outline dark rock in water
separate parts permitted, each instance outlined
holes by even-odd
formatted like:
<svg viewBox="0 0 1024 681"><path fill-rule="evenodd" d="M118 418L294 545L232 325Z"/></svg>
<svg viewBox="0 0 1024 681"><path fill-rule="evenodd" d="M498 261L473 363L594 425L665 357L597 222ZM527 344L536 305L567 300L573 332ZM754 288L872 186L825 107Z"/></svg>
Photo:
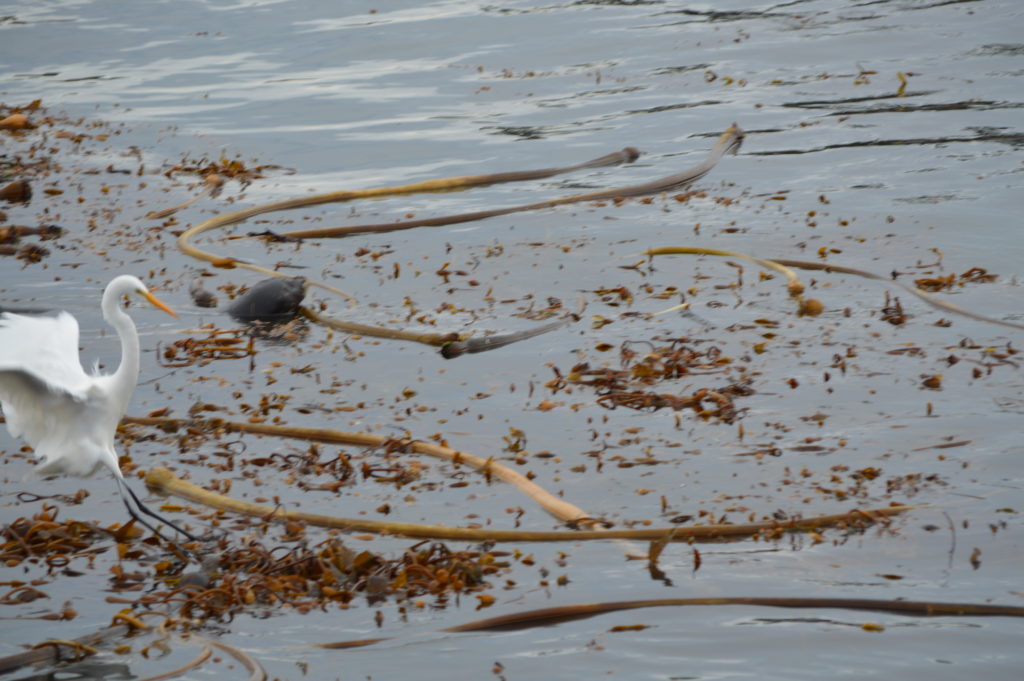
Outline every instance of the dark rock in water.
<svg viewBox="0 0 1024 681"><path fill-rule="evenodd" d="M305 279L301 277L293 278L273 278L260 281L232 302L228 309L229 314L242 322L263 321L276 322L285 321L295 315L305 295Z"/></svg>

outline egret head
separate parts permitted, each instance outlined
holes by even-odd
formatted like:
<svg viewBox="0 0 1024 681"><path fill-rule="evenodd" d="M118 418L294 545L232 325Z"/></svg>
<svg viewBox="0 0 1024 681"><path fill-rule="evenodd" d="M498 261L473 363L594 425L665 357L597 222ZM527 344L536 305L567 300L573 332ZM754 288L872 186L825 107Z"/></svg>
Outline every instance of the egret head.
<svg viewBox="0 0 1024 681"><path fill-rule="evenodd" d="M137 290L137 293L143 296L149 303L173 317L177 318L177 314L163 302L151 293L143 286L141 289Z"/></svg>
<svg viewBox="0 0 1024 681"><path fill-rule="evenodd" d="M150 292L143 282L133 275L121 275L112 280L105 290L104 299L111 298L114 302L121 300L124 296L139 295L152 305L174 317L178 316L166 304Z"/></svg>

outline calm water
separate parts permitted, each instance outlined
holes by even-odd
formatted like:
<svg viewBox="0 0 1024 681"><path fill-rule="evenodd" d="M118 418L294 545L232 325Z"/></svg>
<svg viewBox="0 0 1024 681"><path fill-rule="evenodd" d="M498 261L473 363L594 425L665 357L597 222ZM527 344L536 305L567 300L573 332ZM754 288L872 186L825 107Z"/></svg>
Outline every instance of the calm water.
<svg viewBox="0 0 1024 681"><path fill-rule="evenodd" d="M538 482L592 513L622 523L708 510L737 522L775 512L830 513L894 501L934 505L898 520L894 532L808 540L704 546L696 573L689 546L668 547L661 562L671 584L652 580L643 561L626 562L622 545L521 546L537 563L515 568L492 609L475 611L476 599L400 619L394 603L312 614L237 619L217 634L258 658L272 677L326 679L493 678L496 661L507 679L629 679L1019 678L1022 622L998 618L921 618L827 610L666 608L622 613L508 634L436 634L440 628L521 609L594 601L700 596L818 596L1021 604L1024 387L1019 362L997 364L985 349L1021 345L1022 332L943 314L896 290L910 319L900 328L880 320L886 288L875 282L829 275L805 276L828 309L819 319L797 319L779 281L759 281L752 265L736 290L737 269L720 260L665 256L650 269L625 269L648 246L689 245L787 258L819 259L887 274L941 277L981 266L999 278L943 294L957 304L996 318L1024 322L1024 242L1020 235L1024 5L1014 1L574 2L132 2L71 0L0 6L0 103L13 107L40 98L50 111L124 127L83 164L138 168L154 176L120 181L97 212L98 178L82 175L83 205L39 192L28 206L1 207L12 224L60 223L69 230L40 265L0 259L0 304L69 309L81 319L85 362L116 363L118 345L98 315L101 285L117 272L132 271L159 286L181 321L136 309L144 344L143 377L129 414L166 407L181 416L198 400L238 408L267 394L287 395L286 422L444 439L480 456L501 456L511 428L525 433L527 451L556 454L528 460ZM325 279L357 295L359 308L315 293L333 311L359 321L416 325L413 306L443 330L527 328L517 314L555 297L570 307L581 294L589 306L581 324L504 350L445 362L429 347L331 336L316 327L298 342L262 345L254 372L243 362L171 370L157 366L154 350L204 322L230 327L227 317L192 306L186 285L203 267L173 250L173 236L142 217L192 196L187 177L171 192L156 191L158 175L187 155L280 165L244 190L230 182L224 196L242 205L337 189L397 184L444 176L571 164L633 144L645 153L636 164L543 181L273 215L255 229L446 214L646 181L698 163L719 133L734 121L750 132L744 148L697 185L706 198L561 208L462 225L294 247L208 240L213 250ZM745 368L756 394L742 400L742 426L700 421L687 412L604 410L586 388L554 395L543 385L578 362L614 363L616 352L598 346L686 335L707 339ZM429 486L401 491L364 481L336 496L304 494L272 471L259 489L239 476L233 494L279 498L310 511L352 516L390 502L396 521L513 526L509 508L523 507L522 526L548 530L553 522L513 490L467 477L468 487L447 488L447 467L427 461ZM0 606L1 653L51 637L73 638L106 625L120 606L104 602L112 558L100 557L93 571L45 583L49 601ZM58 480L53 492L93 491L83 505L63 507L61 516L115 523L123 514L110 482ZM197 461L217 444L183 458L170 443L156 440L130 446L140 466L169 465L201 482L210 475ZM182 649L172 661L108 655L86 672L96 678L146 677L184 662L194 651ZM39 511L19 498L29 464L8 455L0 490L3 521ZM669 286L684 290L700 318L637 316L675 303L650 295ZM308 652L301 644L374 636L399 637L384 645L343 652ZM849 485L852 470L881 469L862 498L839 500L827 490ZM183 211L177 229L232 207L222 198ZM27 618L57 609L68 599L81 615L59 626ZM246 456L259 457L303 445L246 438ZM623 286L635 294L631 306L611 306L593 291ZM255 274L216 270L206 286L254 283ZM708 382L696 379L657 386L656 391L688 394ZM388 554L414 542L390 539L355 543ZM243 673L222 664L203 666L186 678ZM19 569L0 572L6 582L43 576ZM434 273L445 264L464 272L447 283ZM943 390L923 390L922 379L938 374ZM19 445L2 432L0 449L13 454ZM866 621L886 626L880 634L860 629ZM621 466L651 456L664 464ZM773 446L780 456L744 455ZM0 160L14 148L0 136ZM779 322L767 339L762 319ZM591 314L612 322L594 329Z"/></svg>

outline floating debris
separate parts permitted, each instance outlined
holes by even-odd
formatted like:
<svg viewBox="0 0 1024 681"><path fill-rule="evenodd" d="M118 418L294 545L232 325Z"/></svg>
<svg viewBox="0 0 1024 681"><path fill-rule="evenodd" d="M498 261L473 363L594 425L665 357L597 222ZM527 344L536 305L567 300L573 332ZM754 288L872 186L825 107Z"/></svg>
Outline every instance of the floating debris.
<svg viewBox="0 0 1024 681"><path fill-rule="evenodd" d="M691 409L703 419L716 419L730 424L740 414L732 398L751 395L753 391L745 382L735 383L715 389L699 388L687 395L651 391L650 387L660 382L680 378L724 372L732 363L731 359L722 355L720 349L712 346L703 351L696 348L696 343L684 338L676 338L661 346L651 346L649 351L642 354L631 348L632 343L625 343L620 350L621 368L593 367L587 362L578 363L564 374L555 367L556 378L548 383L547 387L556 393L572 385L583 385L593 387L598 393L597 404L609 409L624 407L637 410L656 411L665 407L676 411Z"/></svg>
<svg viewBox="0 0 1024 681"><path fill-rule="evenodd" d="M196 278L190 285L189 292L195 305L204 308L215 308L218 303L216 296L212 293L203 287L203 283L201 278Z"/></svg>
<svg viewBox="0 0 1024 681"><path fill-rule="evenodd" d="M0 200L15 203L21 203L28 202L32 196L32 191L30 183L26 180L14 180L0 188Z"/></svg>
<svg viewBox="0 0 1024 681"><path fill-rule="evenodd" d="M215 360L239 359L254 356L256 352L253 340L244 330L223 330L211 329L210 334L207 338L190 338L180 339L165 347L158 343L158 361L162 367L176 368L195 365L204 366Z"/></svg>

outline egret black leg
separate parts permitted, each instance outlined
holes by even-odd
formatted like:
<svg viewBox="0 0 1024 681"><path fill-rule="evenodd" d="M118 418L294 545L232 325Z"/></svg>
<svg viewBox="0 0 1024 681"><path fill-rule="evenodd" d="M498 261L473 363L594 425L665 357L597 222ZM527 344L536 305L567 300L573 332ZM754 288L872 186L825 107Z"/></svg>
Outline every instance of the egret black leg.
<svg viewBox="0 0 1024 681"><path fill-rule="evenodd" d="M153 525L139 515L135 508L133 508L128 498L122 493L122 500L127 511L131 518L155 534L163 540L168 542L172 541L166 537Z"/></svg>
<svg viewBox="0 0 1024 681"><path fill-rule="evenodd" d="M132 519L148 529L166 543L174 547L179 554L185 556L189 559L199 562L199 557L191 551L183 547L175 541L170 539L160 532L156 527L145 520L131 504L129 496L134 497L137 503L139 502L130 489L122 479L118 478L118 488L124 505L128 513ZM125 495L124 490L128 490L129 495Z"/></svg>
<svg viewBox="0 0 1024 681"><path fill-rule="evenodd" d="M175 541L168 538L140 515L139 511L156 518L188 537L193 541L197 541L194 536L147 508L122 478L116 477L118 484L118 489L125 507L130 516L137 522L151 531L165 542L175 547L178 552L199 562L199 557L191 551L181 546ZM138 505L138 510L132 506L129 496Z"/></svg>
<svg viewBox="0 0 1024 681"><path fill-rule="evenodd" d="M122 479L123 484L140 511L150 517L159 520L187 538L189 542L199 542L203 541L185 529L175 524L149 507L142 503L142 500L135 495L135 491Z"/></svg>

